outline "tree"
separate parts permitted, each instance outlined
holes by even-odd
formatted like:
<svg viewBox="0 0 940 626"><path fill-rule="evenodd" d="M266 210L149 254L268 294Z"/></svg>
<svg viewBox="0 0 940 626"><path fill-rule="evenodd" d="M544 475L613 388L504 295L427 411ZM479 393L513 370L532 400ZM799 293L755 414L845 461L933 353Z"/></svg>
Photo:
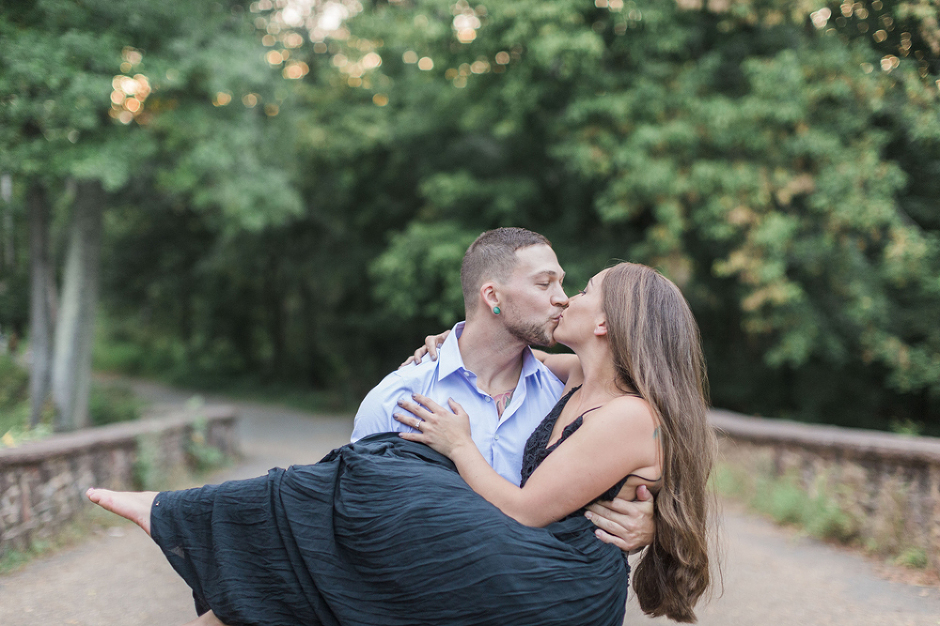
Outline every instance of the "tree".
<svg viewBox="0 0 940 626"><path fill-rule="evenodd" d="M276 162L284 185L224 188L222 173L239 161L227 158L218 170L189 137L217 145L191 118L168 116L152 175L136 178L135 198L163 209L150 215L125 211L111 241L108 285L135 285L125 296L110 288L113 308L136 312L156 354L175 335L185 336L188 357L167 356L184 377L195 371L224 376L258 375L271 379L363 390L397 362L427 331L455 321L462 313L457 275L462 247L484 229L511 224L534 228L551 238L575 286L616 257L656 265L683 287L703 327L715 404L746 411L883 427L903 417L940 425L940 337L931 313L938 307L937 164L936 24L931 2L787 3L776 2L506 0L496 5L416 1L372 4L327 34L316 16L302 16L292 7L260 1L249 7L272 61L292 78L271 91L290 93L264 132L277 134L277 148L258 160ZM301 199L282 221L236 229L225 197L268 199L263 190L283 189L288 183ZM212 87L236 103L250 95L232 75ZM179 146L193 146L191 161L174 159Z"/></svg>
<svg viewBox="0 0 940 626"><path fill-rule="evenodd" d="M935 222L923 203L922 180L911 181L910 168L935 167L939 132L937 88L924 79L938 56L935 47L914 45L901 31L897 46L912 53L909 61L838 30L860 32L859 19L889 24L890 10L841 6L835 29L812 10L769 2L740 3L733 11L722 3L599 2L596 8L562 1L546 3L510 2L482 9L460 1L446 14L437 3L415 3L412 9L380 8L351 22L353 37L340 53L352 64L364 40L386 42L382 66L367 77L374 86L388 75L388 125L398 146L417 128L434 137L455 137L436 147L431 164L417 160L419 197L426 203L374 267L383 280L376 292L402 318L429 307L453 286L454 271L435 268L434 259L443 245L439 229L471 233L503 223L533 225L588 262L574 266L576 275L611 258L633 258L659 267L686 289L706 329L717 401L734 408L791 413L809 418L883 424L896 415L937 416L940 393L940 336L929 319L939 303L936 278L940 256ZM935 41L936 22L921 19L923 41ZM407 63L425 57L434 63L425 73ZM912 3L898 3L898 15L913 15Z"/></svg>
<svg viewBox="0 0 940 626"><path fill-rule="evenodd" d="M257 160L244 144L258 134L258 121L213 115L217 107L227 104L226 92L213 90L215 78L204 71L226 68L228 73L246 72L259 83L271 76L257 41L245 37L255 32L239 3L160 3L130 2L108 7L96 3L41 0L4 8L0 18L0 122L3 159L0 168L12 173L30 189L37 230L47 223L37 218L49 210L39 206L51 187L75 180L62 309L55 332L55 348L43 340L50 316L43 313L42 275L48 268L41 255L46 234L36 231L34 297L34 407L43 404L48 350L54 355L52 385L58 429L66 430L86 425L92 339L96 307L102 210L138 177L152 177L164 193L187 196L198 209L228 211L237 227L257 227L276 221L299 206L282 171ZM283 188L273 194L258 182L284 180ZM268 104L267 116L277 115L276 105ZM189 92L183 90L194 83L199 87Z"/></svg>

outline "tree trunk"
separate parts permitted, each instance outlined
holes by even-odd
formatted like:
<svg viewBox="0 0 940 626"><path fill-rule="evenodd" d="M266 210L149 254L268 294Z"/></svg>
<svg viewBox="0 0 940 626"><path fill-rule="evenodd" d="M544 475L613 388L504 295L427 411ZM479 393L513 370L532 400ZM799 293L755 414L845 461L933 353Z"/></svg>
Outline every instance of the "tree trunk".
<svg viewBox="0 0 940 626"><path fill-rule="evenodd" d="M10 174L4 173L0 175L0 199L2 199L4 204L3 211L3 258L5 269L12 274L15 268L14 228L12 198L12 178Z"/></svg>
<svg viewBox="0 0 940 626"><path fill-rule="evenodd" d="M99 264L102 224L102 212L105 194L99 181L81 181L77 186L70 229L59 314L56 325L53 371L53 397L56 409L56 431L70 430L90 426L88 404L91 382L91 362L99 277Z"/></svg>
<svg viewBox="0 0 940 626"><path fill-rule="evenodd" d="M53 270L49 255L49 208L45 189L41 183L35 182L30 185L27 195L30 234L31 290L30 326L31 348L30 396L31 400L30 427L36 426L40 420L42 408L50 391L52 355L52 310L48 286Z"/></svg>

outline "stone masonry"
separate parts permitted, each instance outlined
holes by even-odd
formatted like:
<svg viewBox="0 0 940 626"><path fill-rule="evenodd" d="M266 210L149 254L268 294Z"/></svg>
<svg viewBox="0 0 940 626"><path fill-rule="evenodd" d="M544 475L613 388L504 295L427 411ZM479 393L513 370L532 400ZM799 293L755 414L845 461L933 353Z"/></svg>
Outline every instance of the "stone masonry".
<svg viewBox="0 0 940 626"><path fill-rule="evenodd" d="M12 449L0 449L0 557L9 549L25 550L33 540L51 536L61 524L70 520L86 505L84 493L91 486L115 489L144 488L143 479L159 482L179 475L194 463L193 453L197 446L214 448L227 457L237 454L234 408L221 406L201 408L197 411L180 411L161 416L56 435Z"/></svg>
<svg viewBox="0 0 940 626"><path fill-rule="evenodd" d="M753 476L788 477L801 486L809 498L816 498L821 494L847 515L861 544L885 554L899 554L912 548L926 553L929 568L940 574L940 439L750 417L714 409L710 417L720 436L720 457L722 461Z"/></svg>

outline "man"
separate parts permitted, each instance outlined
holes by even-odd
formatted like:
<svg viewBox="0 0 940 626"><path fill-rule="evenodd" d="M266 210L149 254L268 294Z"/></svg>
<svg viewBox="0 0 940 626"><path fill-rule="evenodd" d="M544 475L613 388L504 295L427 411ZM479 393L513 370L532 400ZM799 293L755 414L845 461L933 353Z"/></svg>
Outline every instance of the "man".
<svg viewBox="0 0 940 626"><path fill-rule="evenodd" d="M467 320L456 325L439 350L439 358L410 365L390 374L364 398L355 419L352 441L374 433L401 431L409 428L393 418L399 400L419 393L445 406L449 397L462 405L470 416L473 440L490 465L505 478L518 486L525 443L532 432L557 402L565 385L533 355L529 345L553 346L553 331L569 301L562 287L564 273L547 238L521 228L501 228L483 233L467 250L460 270ZM588 507L588 517L598 526L597 537L628 552L652 542L652 499L644 487L642 496L647 501L631 503L621 499Z"/></svg>

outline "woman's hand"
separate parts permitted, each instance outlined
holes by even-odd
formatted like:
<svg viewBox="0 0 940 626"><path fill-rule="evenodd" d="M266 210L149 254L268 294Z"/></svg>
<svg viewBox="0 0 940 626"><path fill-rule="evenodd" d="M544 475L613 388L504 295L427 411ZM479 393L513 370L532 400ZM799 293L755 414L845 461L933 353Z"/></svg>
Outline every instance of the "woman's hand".
<svg viewBox="0 0 940 626"><path fill-rule="evenodd" d="M414 432L400 433L401 438L426 444L435 450L451 458L455 450L467 445L475 445L472 440L469 416L460 404L451 399L448 400L451 412L425 396L414 394L414 401L400 400L398 405L413 415L411 416L398 413L393 415L396 420L418 431Z"/></svg>
<svg viewBox="0 0 940 626"><path fill-rule="evenodd" d="M447 330L437 335L430 335L426 337L424 345L415 351L414 355L410 357L398 367L400 369L411 363L421 363L423 356L429 355L432 361L437 359L437 350L444 342L449 335L451 331Z"/></svg>

